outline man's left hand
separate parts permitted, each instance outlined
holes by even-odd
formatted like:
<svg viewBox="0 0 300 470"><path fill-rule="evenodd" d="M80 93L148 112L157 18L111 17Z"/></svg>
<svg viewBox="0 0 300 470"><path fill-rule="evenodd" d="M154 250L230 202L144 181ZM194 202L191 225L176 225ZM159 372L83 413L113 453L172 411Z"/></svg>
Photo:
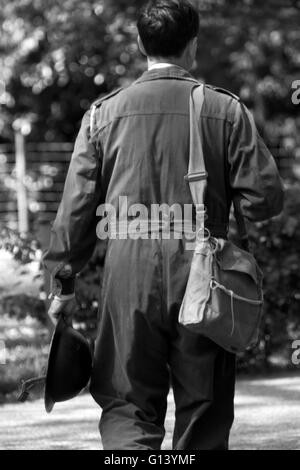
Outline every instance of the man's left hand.
<svg viewBox="0 0 300 470"><path fill-rule="evenodd" d="M49 308L48 312L48 316L49 316L52 322L55 326L62 315L67 324L71 325L73 317L75 313L78 309L78 305L76 300L75 296L55 296L52 301Z"/></svg>

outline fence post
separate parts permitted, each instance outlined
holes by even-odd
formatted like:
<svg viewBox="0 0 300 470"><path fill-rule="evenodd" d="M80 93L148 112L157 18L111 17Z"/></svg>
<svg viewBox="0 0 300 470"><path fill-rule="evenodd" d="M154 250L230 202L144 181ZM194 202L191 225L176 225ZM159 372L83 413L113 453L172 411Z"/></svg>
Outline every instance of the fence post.
<svg viewBox="0 0 300 470"><path fill-rule="evenodd" d="M27 193L25 184L26 168L25 143L25 138L20 129L15 129L15 149L16 167L17 189L18 218L18 227L20 233L28 233L28 210Z"/></svg>

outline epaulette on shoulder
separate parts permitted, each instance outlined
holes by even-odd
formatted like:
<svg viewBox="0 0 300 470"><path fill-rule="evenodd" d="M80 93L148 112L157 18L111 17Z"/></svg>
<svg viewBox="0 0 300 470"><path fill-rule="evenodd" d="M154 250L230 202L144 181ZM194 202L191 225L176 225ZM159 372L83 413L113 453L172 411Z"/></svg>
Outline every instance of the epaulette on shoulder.
<svg viewBox="0 0 300 470"><path fill-rule="evenodd" d="M96 107L100 106L103 102L116 95L121 91L124 89L121 87L119 88L114 90L108 94L101 97L96 100L92 103L92 107Z"/></svg>
<svg viewBox="0 0 300 470"><path fill-rule="evenodd" d="M223 89L223 88L210 85L208 85L206 84L205 86L213 90L227 95L238 101L240 101L240 97L236 95L230 91L226 89Z"/></svg>
<svg viewBox="0 0 300 470"><path fill-rule="evenodd" d="M90 120L90 130L92 136L94 131L95 125L95 116L97 108L99 108L103 102L116 95L122 90L124 89L122 87L114 90L108 94L99 98L93 102L90 109L91 109Z"/></svg>

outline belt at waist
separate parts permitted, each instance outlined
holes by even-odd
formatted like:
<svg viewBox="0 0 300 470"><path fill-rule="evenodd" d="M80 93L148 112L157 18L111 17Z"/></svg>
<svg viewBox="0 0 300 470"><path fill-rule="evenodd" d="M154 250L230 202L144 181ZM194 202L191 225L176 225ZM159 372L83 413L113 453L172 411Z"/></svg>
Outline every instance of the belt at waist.
<svg viewBox="0 0 300 470"><path fill-rule="evenodd" d="M187 236L189 238L196 234L197 230L196 224L183 220L173 220L168 222L159 220L150 220L130 219L126 221L123 220L114 224L109 224L109 238L125 238L130 235L158 233L180 233ZM205 224L205 228L209 231L210 235L217 238L227 238L228 230L228 224L224 223L215 223L211 224Z"/></svg>

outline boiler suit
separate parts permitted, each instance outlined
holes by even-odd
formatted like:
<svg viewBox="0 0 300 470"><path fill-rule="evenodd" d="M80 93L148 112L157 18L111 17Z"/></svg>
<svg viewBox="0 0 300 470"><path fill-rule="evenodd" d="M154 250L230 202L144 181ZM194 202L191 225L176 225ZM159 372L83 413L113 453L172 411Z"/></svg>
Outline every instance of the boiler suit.
<svg viewBox="0 0 300 470"><path fill-rule="evenodd" d="M235 375L235 357L204 337L188 331L178 324L178 313L185 290L193 252L185 249L185 239L109 239L104 268L99 325L90 390L102 410L100 429L104 449L136 450L159 449L162 444L168 391L171 383L174 394L176 410L173 449L227 449L230 429L232 424ZM74 278L90 257L96 243L97 207L104 202L113 205L119 218L118 197L127 196L129 204L141 203L150 208L151 204L193 204L188 184L184 179L187 172L189 153L189 94L196 81L190 74L180 67L173 67L147 71L132 85L97 101L84 116L71 161L61 204L52 229L52 239L44 260L53 277L60 280L63 289L72 289ZM205 86L205 95L199 127L208 177L208 188L205 201L208 217L206 224L212 236L227 238L230 206L234 197L244 217L255 222L274 216L282 210L283 190L274 160L257 132L252 116L236 96L225 90Z"/></svg>

